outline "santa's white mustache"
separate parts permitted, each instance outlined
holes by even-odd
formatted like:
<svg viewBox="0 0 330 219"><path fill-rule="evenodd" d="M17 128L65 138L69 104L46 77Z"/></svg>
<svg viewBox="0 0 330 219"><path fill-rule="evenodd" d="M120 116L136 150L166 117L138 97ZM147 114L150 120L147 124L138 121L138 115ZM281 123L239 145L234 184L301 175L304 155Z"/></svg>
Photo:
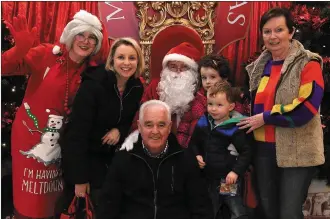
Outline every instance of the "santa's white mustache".
<svg viewBox="0 0 330 219"><path fill-rule="evenodd" d="M161 74L161 78L157 90L159 94L160 99L168 104L171 108L171 112L181 115L189 109L189 103L193 100L196 87L197 77L197 73L191 69L183 72L178 73L171 71L167 68L164 68Z"/></svg>

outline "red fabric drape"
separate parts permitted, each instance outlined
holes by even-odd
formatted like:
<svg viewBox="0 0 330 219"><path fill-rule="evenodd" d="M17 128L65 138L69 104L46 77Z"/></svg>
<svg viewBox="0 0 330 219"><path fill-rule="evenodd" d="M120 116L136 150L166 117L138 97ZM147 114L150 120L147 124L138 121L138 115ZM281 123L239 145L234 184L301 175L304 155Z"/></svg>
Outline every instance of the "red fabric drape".
<svg viewBox="0 0 330 219"><path fill-rule="evenodd" d="M247 61L248 58L261 49L262 41L259 29L260 19L263 14L264 13L271 8L276 7L284 7L288 8L292 4L289 2L252 2L252 15L249 30L246 39L236 42L230 45L220 53L229 59L231 68L233 72L231 79L236 86L240 86L244 85L246 77L244 69L242 66L243 63Z"/></svg>
<svg viewBox="0 0 330 219"><path fill-rule="evenodd" d="M19 14L22 14L27 16L29 27L37 26L40 38L40 42L46 42L53 43L58 41L64 28L68 21L70 21L74 14L81 9L86 10L97 16L99 15L98 6L98 2L2 2L2 18L11 22L13 17ZM246 39L237 42L230 45L222 51L222 54L227 57L230 61L231 68L233 71L232 79L235 85L243 85L246 77L242 64L244 62L257 51L260 50L261 41L259 28L260 18L264 12L273 7L288 7L292 4L289 2L253 2L253 11L248 34Z"/></svg>
<svg viewBox="0 0 330 219"><path fill-rule="evenodd" d="M12 22L13 17L19 14L25 15L27 18L29 27L31 28L35 26L38 28L38 34L41 42L54 43L58 41L66 24L72 19L75 13L82 9L83 9L97 16L99 15L98 8L98 2L34 2L28 1L30 2L1 2L2 10L2 19Z"/></svg>

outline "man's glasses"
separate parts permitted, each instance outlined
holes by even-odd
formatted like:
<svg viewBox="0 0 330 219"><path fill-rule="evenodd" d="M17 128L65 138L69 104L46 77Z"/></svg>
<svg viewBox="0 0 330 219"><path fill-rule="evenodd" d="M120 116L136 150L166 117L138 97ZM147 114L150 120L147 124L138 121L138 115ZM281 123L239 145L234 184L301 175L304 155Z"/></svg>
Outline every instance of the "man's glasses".
<svg viewBox="0 0 330 219"><path fill-rule="evenodd" d="M76 40L80 42L85 42L86 38L91 45L95 45L97 44L97 40L94 36L90 36L86 37L81 33L79 35L78 33L75 37Z"/></svg>

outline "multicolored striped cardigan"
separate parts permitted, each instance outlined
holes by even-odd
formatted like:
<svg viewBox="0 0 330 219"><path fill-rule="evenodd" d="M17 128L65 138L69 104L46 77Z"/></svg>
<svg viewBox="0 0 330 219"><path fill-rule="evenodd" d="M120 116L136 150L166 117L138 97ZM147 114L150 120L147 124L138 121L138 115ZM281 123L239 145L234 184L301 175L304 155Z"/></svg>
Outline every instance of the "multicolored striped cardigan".
<svg viewBox="0 0 330 219"><path fill-rule="evenodd" d="M323 136L320 118L318 110L323 94L324 84L322 76L322 71L317 71L313 72L313 68L307 69L312 60L319 62L318 68L322 67L322 58L316 54L304 49L302 44L293 39L291 49L282 66L279 79L274 94L274 105L271 110L263 111L264 119L266 125L275 125L275 139L277 164L281 167L293 167L316 166L324 163L324 155ZM262 92L267 83L267 75L264 74L266 65L272 58L269 51L265 50L256 61L246 67L250 78L250 92ZM258 141L266 141L266 136L263 140L261 136L267 132L261 133L262 127L255 132Z"/></svg>

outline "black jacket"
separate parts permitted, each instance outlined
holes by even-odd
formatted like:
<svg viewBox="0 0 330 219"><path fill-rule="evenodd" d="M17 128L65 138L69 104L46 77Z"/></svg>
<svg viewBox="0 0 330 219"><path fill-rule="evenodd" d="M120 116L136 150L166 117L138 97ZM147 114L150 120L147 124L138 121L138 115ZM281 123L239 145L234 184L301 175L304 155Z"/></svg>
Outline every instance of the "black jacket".
<svg viewBox="0 0 330 219"><path fill-rule="evenodd" d="M191 151L184 151L179 145L174 135L170 134L168 151L165 157L158 159L148 157L142 149L141 136L131 152L121 151L116 154L112 164L109 168L109 171L101 193L100 205L97 213L97 217L103 219L170 219L207 219L212 218L212 205L208 196L206 182L202 177L196 160Z"/></svg>
<svg viewBox="0 0 330 219"><path fill-rule="evenodd" d="M107 132L113 128L118 128L120 132L120 140L118 146L126 138L134 116L140 105L140 101L143 93L143 86L139 79L132 77L127 81L126 88L121 98L117 86L117 80L113 71L106 71L104 65L101 66L88 68L83 74L83 79L74 101L72 111L69 122L64 132L62 144L62 156L64 176L66 183L71 184L80 184L90 182L92 187L100 187L104 180L107 170L107 166L110 162L115 149L115 146L102 145L102 138Z"/></svg>
<svg viewBox="0 0 330 219"><path fill-rule="evenodd" d="M252 148L250 147L251 137L246 134L246 130L240 130L236 125L239 119L235 118L230 119L217 126L212 129L208 118L208 114L206 113L198 121L191 139L189 146L193 151L196 156L200 154L203 158L206 165L204 169L207 178L214 179L218 179L225 178L230 171L232 171L242 177L249 165L251 160ZM228 147L231 143L234 145L239 155L238 157L230 154Z"/></svg>

